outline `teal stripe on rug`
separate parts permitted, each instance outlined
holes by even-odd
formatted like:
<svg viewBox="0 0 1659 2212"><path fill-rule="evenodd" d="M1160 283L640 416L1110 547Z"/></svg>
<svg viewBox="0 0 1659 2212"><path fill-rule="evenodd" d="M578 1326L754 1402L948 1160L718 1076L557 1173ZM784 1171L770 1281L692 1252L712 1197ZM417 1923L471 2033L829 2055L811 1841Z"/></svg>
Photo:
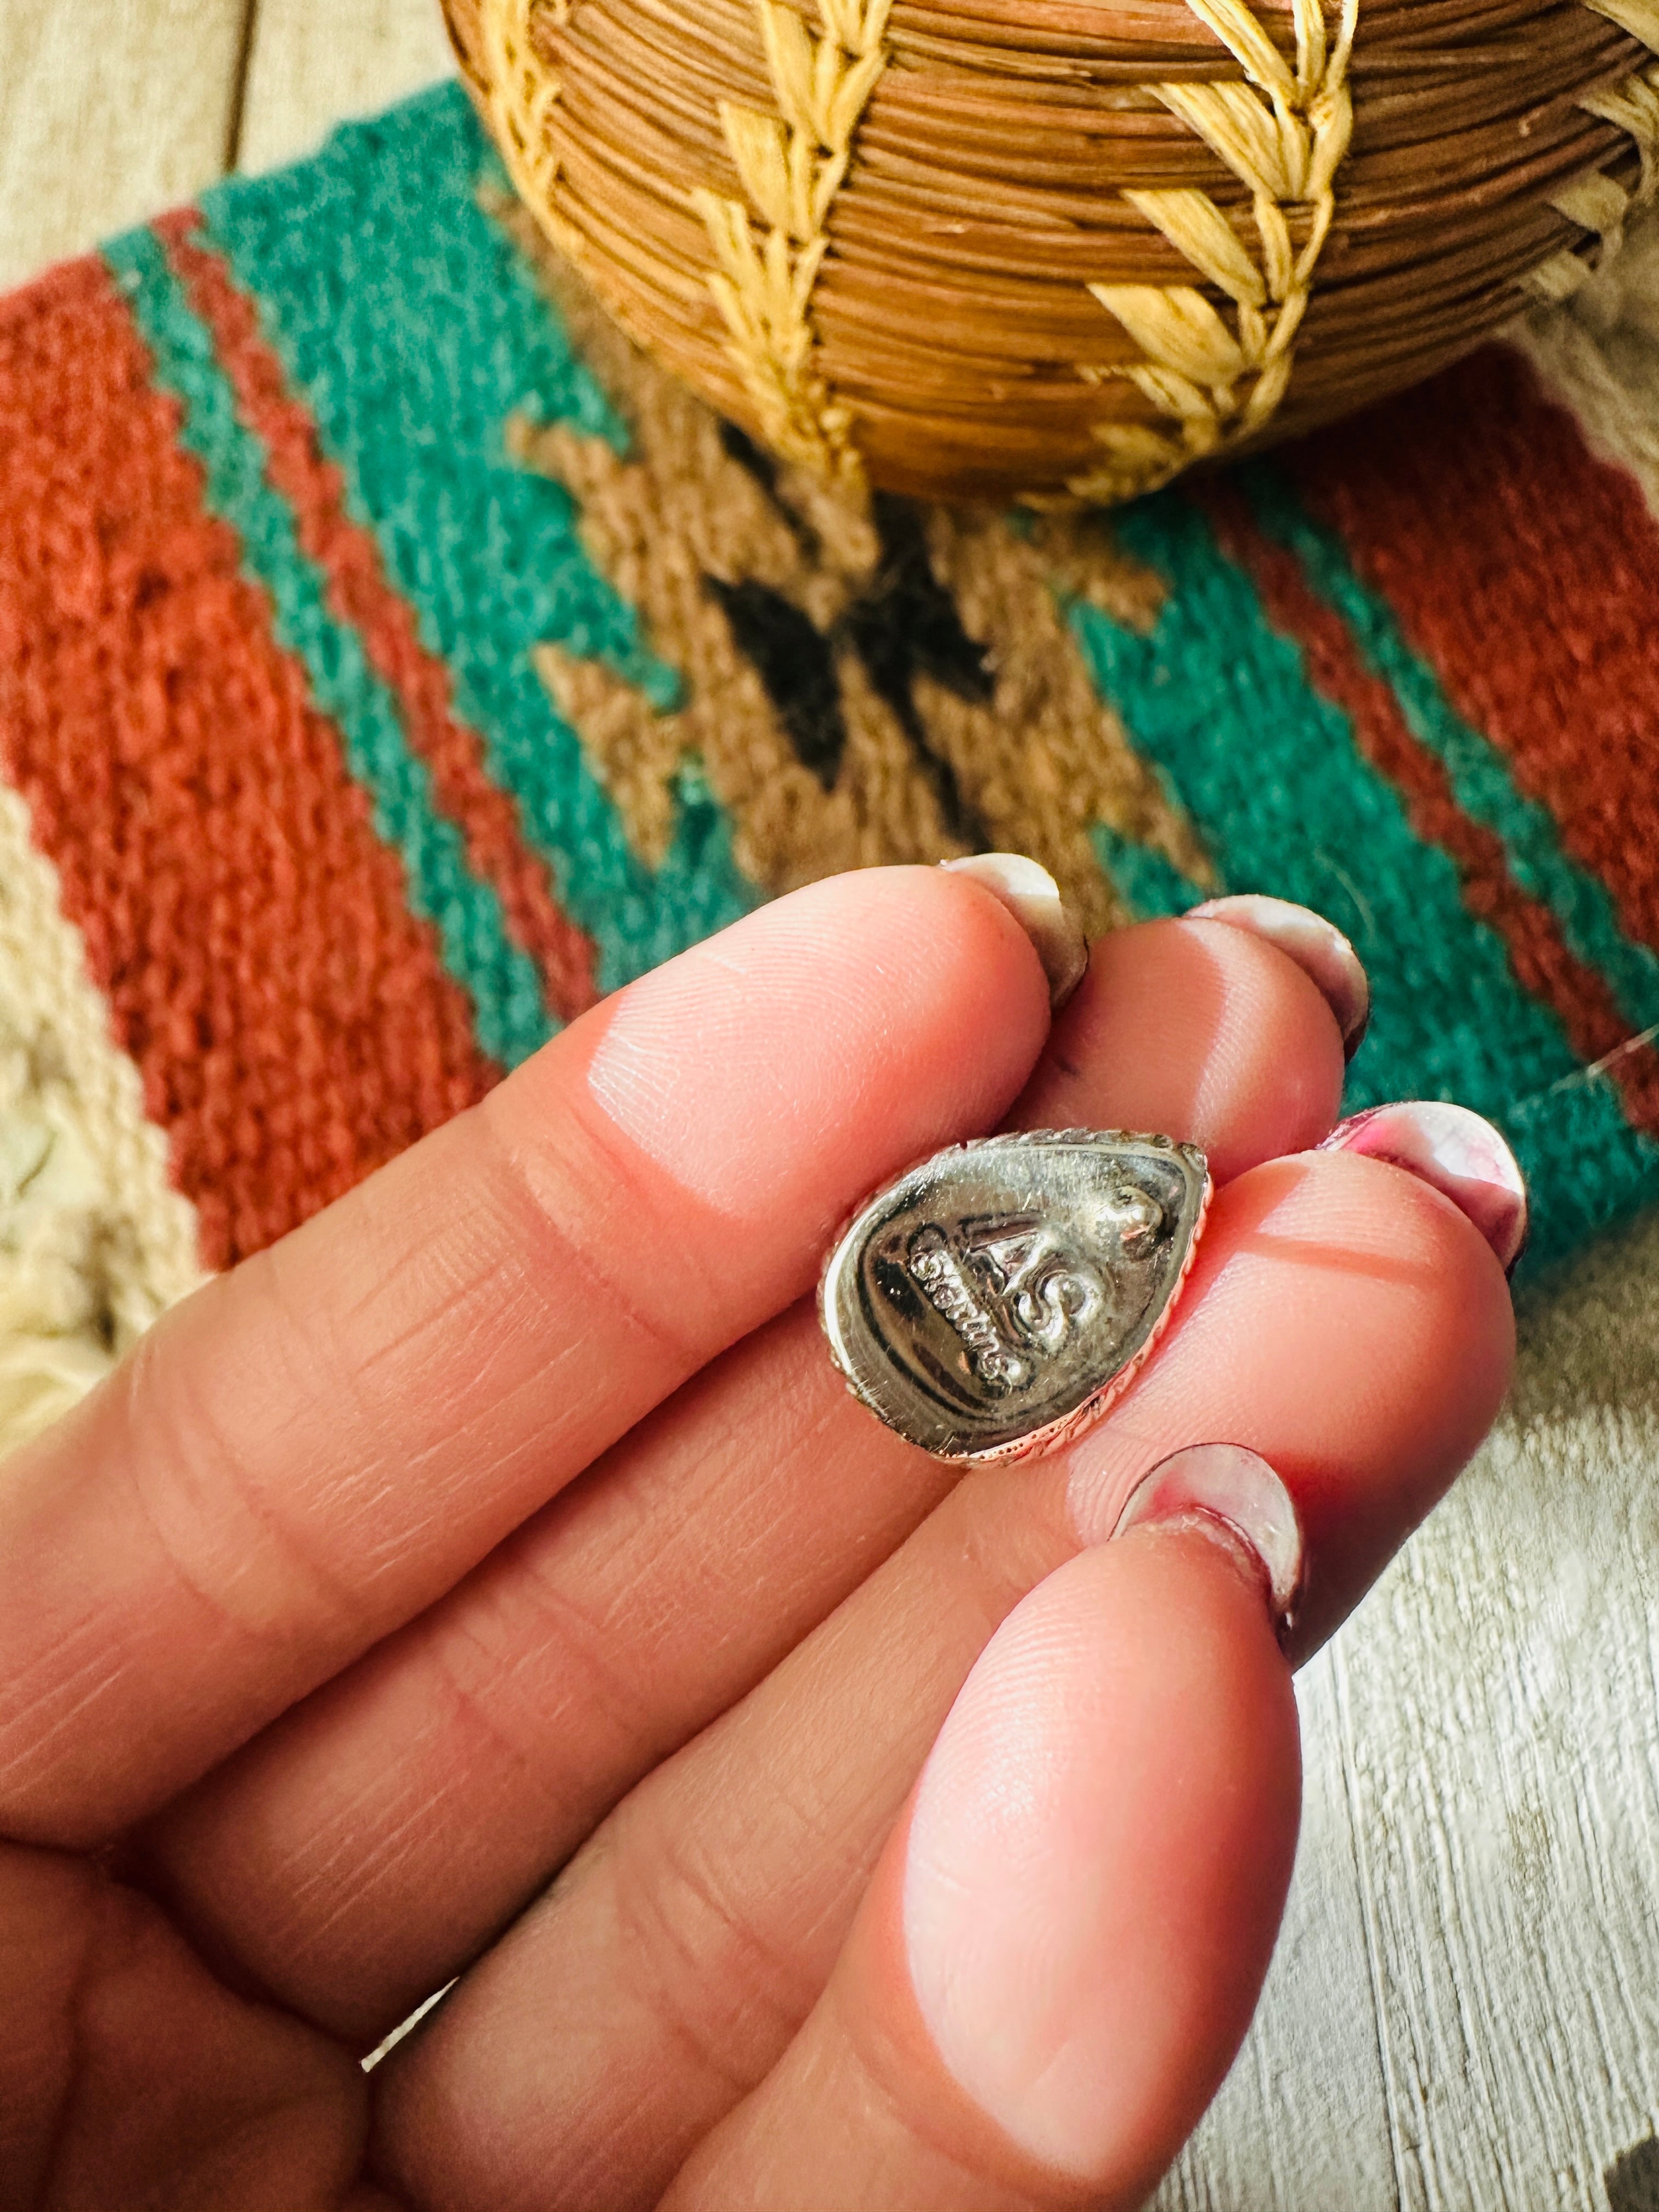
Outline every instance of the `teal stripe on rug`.
<svg viewBox="0 0 1659 2212"><path fill-rule="evenodd" d="M510 463L503 433L514 411L568 421L623 446L626 435L515 249L477 204L477 185L491 158L463 93L447 85L333 137L320 155L295 170L216 187L202 202L209 234L259 308L264 332L317 422L324 449L343 470L349 511L375 535L389 576L414 608L423 642L450 665L458 713L479 733L491 776L517 800L526 840L547 860L565 911L596 940L600 990L609 990L732 921L759 902L732 859L725 812L699 775L682 780L677 837L661 867L652 871L629 848L621 819L532 668L531 649L544 640L611 665L665 708L678 702L678 679L642 641L635 613L591 564L577 537L578 515L566 490Z"/></svg>
<svg viewBox="0 0 1659 2212"><path fill-rule="evenodd" d="M1659 959L1650 947L1624 933L1607 887L1566 854L1549 811L1519 791L1502 752L1455 711L1432 669L1407 642L1392 608L1357 574L1341 538L1308 513L1285 474L1270 465L1257 462L1240 471L1238 480L1264 532L1298 558L1311 587L1342 617L1365 665L1391 688L1412 733L1443 764L1459 806L1503 840L1516 882L1552 912L1574 955L1602 974L1633 1031L1659 1024Z"/></svg>
<svg viewBox="0 0 1659 2212"><path fill-rule="evenodd" d="M369 665L356 630L336 619L329 607L326 578L300 545L293 511L268 480L264 442L240 420L233 389L217 362L210 332L194 313L155 234L143 228L110 244L104 253L154 359L155 382L182 404L181 441L204 466L209 509L238 533L246 572L270 596L275 636L304 666L314 702L340 728L349 769L369 796L375 830L403 860L411 909L435 926L444 964L472 1000L477 1040L486 1053L509 1066L533 1053L559 1026L547 1012L536 964L509 937L498 894L471 869L461 833L435 806L428 765L410 748L396 702Z"/></svg>
<svg viewBox="0 0 1659 2212"><path fill-rule="evenodd" d="M1398 793L1359 754L1347 718L1308 684L1299 648L1267 623L1250 580L1222 556L1207 521L1185 498L1171 492L1138 503L1117 524L1125 549L1166 577L1170 594L1151 635L1138 635L1085 603L1073 605L1070 617L1097 684L1139 750L1170 778L1230 890L1265 890L1326 911L1353 939L1371 975L1372 1029L1350 1075L1349 1109L1410 1095L1456 1099L1489 1115L1510 1136L1534 1190L1533 1265L1559 1255L1659 1188L1659 1152L1629 1128L1610 1083L1589 1079L1556 1018L1516 983L1501 939L1466 908L1451 859L1414 835Z"/></svg>
<svg viewBox="0 0 1659 2212"><path fill-rule="evenodd" d="M1089 834L1101 866L1135 921L1176 918L1202 900L1218 894L1194 884L1162 852L1125 837L1106 823L1093 824Z"/></svg>

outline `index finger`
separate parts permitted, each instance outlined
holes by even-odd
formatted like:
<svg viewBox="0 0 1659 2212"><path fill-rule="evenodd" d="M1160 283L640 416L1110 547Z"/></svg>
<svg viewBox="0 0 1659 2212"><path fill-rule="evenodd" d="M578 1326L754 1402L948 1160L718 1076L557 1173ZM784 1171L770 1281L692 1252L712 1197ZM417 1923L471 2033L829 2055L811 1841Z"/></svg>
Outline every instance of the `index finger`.
<svg viewBox="0 0 1659 2212"><path fill-rule="evenodd" d="M1048 988L1030 939L984 888L951 872L908 867L831 880L764 909L596 1008L491 1094L315 1220L167 1316L111 1382L8 1466L0 1506L0 1833L62 1847L98 1842L155 1808L290 1704L433 1600L697 1367L809 1288L830 1234L872 1187L932 1148L992 1124L1023 1086L1047 1034Z"/></svg>

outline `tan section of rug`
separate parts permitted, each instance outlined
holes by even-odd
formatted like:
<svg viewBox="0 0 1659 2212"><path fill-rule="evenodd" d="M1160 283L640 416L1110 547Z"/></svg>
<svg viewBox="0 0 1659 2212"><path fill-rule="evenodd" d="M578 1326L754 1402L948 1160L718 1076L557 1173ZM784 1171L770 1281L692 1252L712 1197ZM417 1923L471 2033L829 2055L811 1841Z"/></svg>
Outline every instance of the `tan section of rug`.
<svg viewBox="0 0 1659 2212"><path fill-rule="evenodd" d="M676 781L683 761L695 757L732 820L737 864L770 893L851 866L939 860L987 845L1031 853L1054 872L1093 933L1124 919L1088 835L1096 823L1160 852L1192 882L1213 879L1200 842L1097 694L1055 590L1072 586L1133 627L1150 629L1164 598L1161 582L1089 519L1044 519L1022 532L998 509L916 509L770 461L628 341L545 246L522 210L502 199L491 206L538 265L573 337L632 434L629 455L566 424L514 427L515 457L562 483L580 504L582 541L600 570L643 618L648 645L684 678L687 704L667 714L605 664L546 646L538 657L544 679L626 821L635 850L657 866L673 836ZM902 690L884 683L883 645L904 622L941 631L933 671ZM793 681L796 729L785 729L775 696Z"/></svg>

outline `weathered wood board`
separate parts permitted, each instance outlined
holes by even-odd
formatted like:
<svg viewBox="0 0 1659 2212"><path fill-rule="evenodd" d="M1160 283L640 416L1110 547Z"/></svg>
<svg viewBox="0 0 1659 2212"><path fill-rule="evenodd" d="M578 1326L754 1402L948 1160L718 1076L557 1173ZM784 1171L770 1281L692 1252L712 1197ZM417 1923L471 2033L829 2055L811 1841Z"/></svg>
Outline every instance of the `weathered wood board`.
<svg viewBox="0 0 1659 2212"><path fill-rule="evenodd" d="M97 240L191 195L223 171L233 156L248 0L0 0L0 285L13 285L51 263L85 250Z"/></svg>
<svg viewBox="0 0 1659 2212"><path fill-rule="evenodd" d="M453 70L451 52L435 0L258 0L249 52L246 97L235 165L245 170L264 170L307 154L336 121L381 108Z"/></svg>

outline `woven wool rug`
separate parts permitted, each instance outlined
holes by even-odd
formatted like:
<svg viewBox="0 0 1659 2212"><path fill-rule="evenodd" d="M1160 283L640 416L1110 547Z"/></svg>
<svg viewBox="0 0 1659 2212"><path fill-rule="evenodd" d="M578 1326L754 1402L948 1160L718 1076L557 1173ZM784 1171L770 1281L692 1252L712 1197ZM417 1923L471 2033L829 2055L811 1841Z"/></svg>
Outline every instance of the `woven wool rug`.
<svg viewBox="0 0 1659 2212"><path fill-rule="evenodd" d="M195 1279L270 1242L470 1101L597 997L785 888L844 866L1012 847L1043 860L1096 928L1247 888L1310 903L1350 933L1373 978L1375 1018L1351 1076L1353 1106L1410 1094L1461 1099L1506 1129L1533 1182L1536 1268L1659 1192L1659 336L1640 325L1653 252L1626 248L1634 273L1352 424L1117 514L1075 520L838 499L776 465L635 353L536 243L458 89L447 87L337 136L316 159L271 179L233 182L0 305L0 1443L50 1419Z"/></svg>

